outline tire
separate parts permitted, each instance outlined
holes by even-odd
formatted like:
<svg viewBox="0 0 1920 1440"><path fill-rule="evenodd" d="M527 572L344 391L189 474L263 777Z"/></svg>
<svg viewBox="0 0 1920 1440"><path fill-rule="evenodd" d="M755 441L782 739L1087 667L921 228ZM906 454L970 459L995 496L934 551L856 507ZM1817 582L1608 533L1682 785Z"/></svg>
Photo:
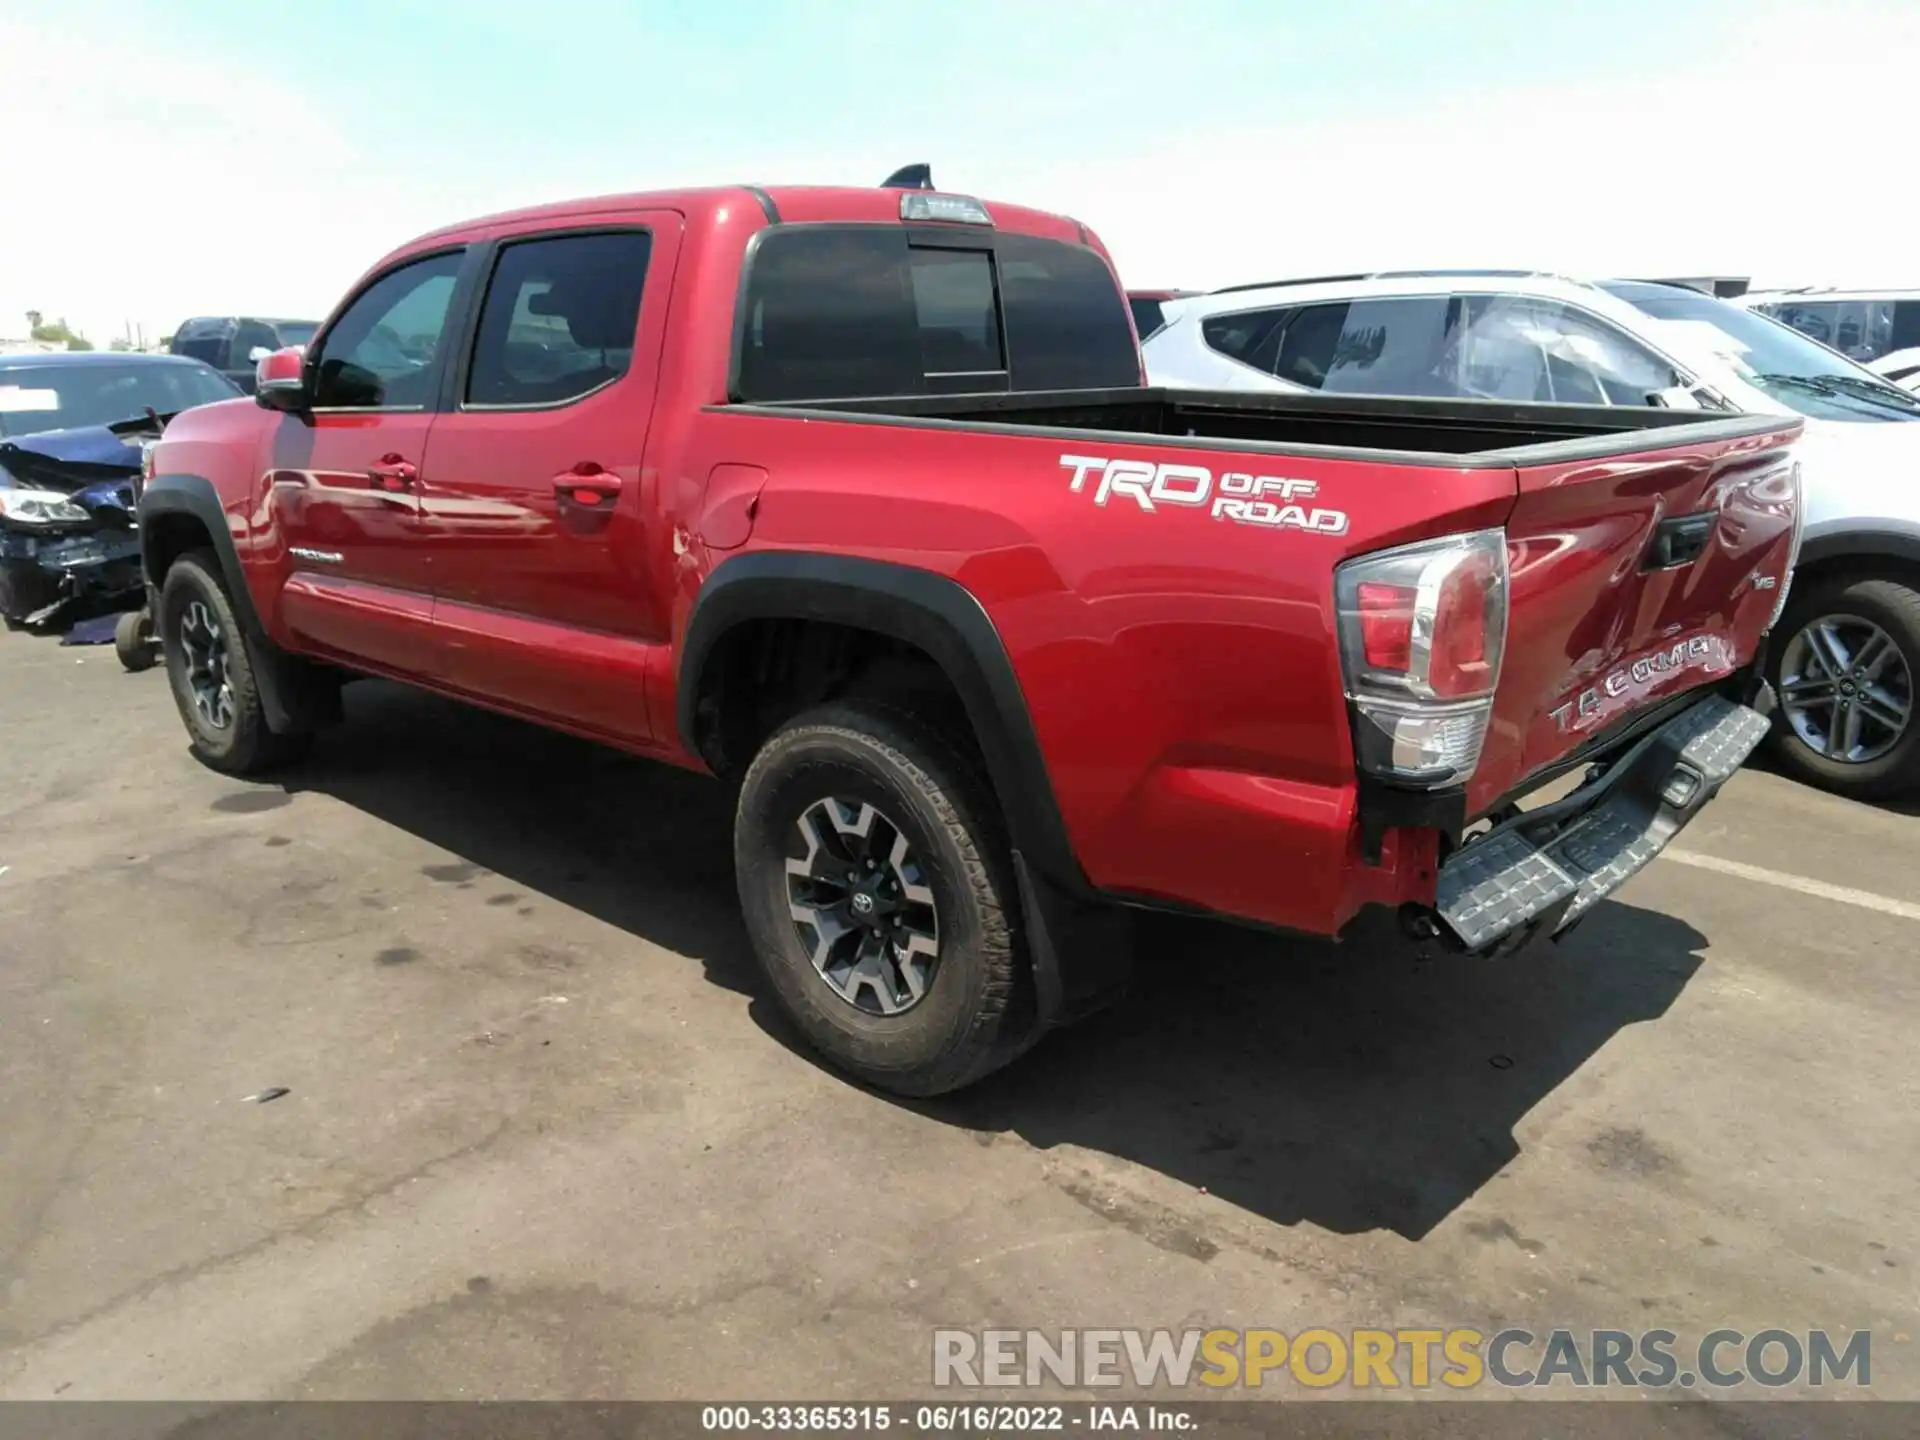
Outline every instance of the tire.
<svg viewBox="0 0 1920 1440"><path fill-rule="evenodd" d="M163 582L155 624L176 705L188 730L194 755L213 770L236 776L261 774L301 756L311 742L309 734L278 734L268 726L254 676L254 661L211 552L194 551L175 560ZM204 654L208 631L221 650L220 666L211 679L224 681L224 703L215 703L209 716L196 700L195 677L210 685L206 667L196 667L188 655L191 648Z"/></svg>
<svg viewBox="0 0 1920 1440"><path fill-rule="evenodd" d="M1778 765L1784 773L1822 789L1861 801L1887 801L1920 791L1920 709L1915 702L1920 683L1920 591L1889 579L1839 578L1816 586L1790 601L1770 647L1769 678L1782 704L1770 742ZM1862 725L1858 760L1822 753L1833 704L1799 697L1824 695L1832 687L1817 658L1809 663L1810 627L1820 621L1842 637L1867 635L1869 626L1891 641L1892 655L1875 667L1870 697L1879 717L1892 713L1885 707L1888 696L1905 703L1905 722L1891 743L1883 743L1890 727L1875 719Z"/></svg>
<svg viewBox="0 0 1920 1440"><path fill-rule="evenodd" d="M114 642L117 656L126 671L137 673L152 668L158 657L145 610L124 613L115 624Z"/></svg>
<svg viewBox="0 0 1920 1440"><path fill-rule="evenodd" d="M784 726L761 748L742 781L734 822L737 884L753 949L780 1006L814 1049L836 1066L878 1089L923 1098L959 1089L1012 1061L1037 1038L1030 973L1012 920L1019 906L1009 853L991 788L962 747L913 719L871 702L840 702L809 711ZM857 894L840 880L862 871L861 849L870 843L888 860L905 853L898 868L882 863L873 884L894 894L895 910L823 947L826 927L795 920L796 903L833 923L857 919ZM927 964L897 948L881 950L894 960L871 962L880 977L830 979L848 955L897 936L919 937L921 952L931 931L935 949ZM827 883L790 875L788 862L813 854L818 874L853 867ZM899 1009L886 1012L883 984ZM866 823L865 837L841 829ZM914 896L931 896L930 910Z"/></svg>

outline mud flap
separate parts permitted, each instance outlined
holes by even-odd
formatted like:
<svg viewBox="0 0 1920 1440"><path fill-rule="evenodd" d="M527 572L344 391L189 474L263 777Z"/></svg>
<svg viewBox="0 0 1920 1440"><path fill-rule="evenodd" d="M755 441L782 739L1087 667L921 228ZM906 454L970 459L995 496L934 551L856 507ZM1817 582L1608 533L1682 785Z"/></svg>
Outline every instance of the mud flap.
<svg viewBox="0 0 1920 1440"><path fill-rule="evenodd" d="M1018 849L1013 855L1035 984L1038 1021L1043 1028L1071 1024L1113 1003L1127 990L1133 975L1133 926L1131 916L1120 906L1082 903L1034 871Z"/></svg>

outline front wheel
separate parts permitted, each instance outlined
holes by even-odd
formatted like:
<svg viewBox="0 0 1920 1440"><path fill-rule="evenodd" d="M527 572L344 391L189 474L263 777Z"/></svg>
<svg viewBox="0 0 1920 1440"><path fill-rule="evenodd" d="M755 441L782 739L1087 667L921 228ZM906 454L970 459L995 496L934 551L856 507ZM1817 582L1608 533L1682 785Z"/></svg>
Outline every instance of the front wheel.
<svg viewBox="0 0 1920 1440"><path fill-rule="evenodd" d="M1862 579L1821 584L1790 602L1777 633L1771 678L1781 706L1774 737L1775 752L1782 770L1813 785L1862 801L1894 800L1920 787L1920 726L1915 723L1916 678L1920 678L1920 592L1890 579Z"/></svg>
<svg viewBox="0 0 1920 1440"><path fill-rule="evenodd" d="M155 621L176 706L190 735L192 753L212 769L239 776L260 773L292 760L307 747L309 735L276 733L267 723L246 640L211 553L195 552L176 559L165 577Z"/></svg>
<svg viewBox="0 0 1920 1440"><path fill-rule="evenodd" d="M736 879L753 948L783 1010L825 1058L871 1084L903 1095L928 1096L961 1088L1014 1059L1033 1038L1031 987L1011 918L1019 901L992 791L961 747L905 717L875 706L847 703L822 707L788 723L764 745L743 779L735 822Z"/></svg>

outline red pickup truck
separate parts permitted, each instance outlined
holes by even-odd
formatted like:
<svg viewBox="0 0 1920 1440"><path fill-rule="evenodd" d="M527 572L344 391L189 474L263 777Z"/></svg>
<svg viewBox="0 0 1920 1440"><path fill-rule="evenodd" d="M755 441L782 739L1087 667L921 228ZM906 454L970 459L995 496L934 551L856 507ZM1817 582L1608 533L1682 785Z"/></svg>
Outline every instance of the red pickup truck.
<svg viewBox="0 0 1920 1440"><path fill-rule="evenodd" d="M289 758L338 711L343 677L383 675L732 780L738 788L735 853L746 927L776 996L814 1045L857 1077L906 1094L966 1085L1124 984L1128 907L1175 907L1313 935L1337 935L1364 906L1397 906L1420 932L1480 954L1561 932L1647 860L1714 794L1768 727L1755 661L1786 589L1798 533L1797 421L1646 409L1168 392L1145 387L1125 295L1099 242L1076 220L929 190L732 187L582 201L488 218L425 235L374 266L306 348L262 360L256 396L183 413L153 451L138 513L156 629L194 753L217 770L249 774ZM1572 794L1523 809L1522 796L1578 771Z"/></svg>

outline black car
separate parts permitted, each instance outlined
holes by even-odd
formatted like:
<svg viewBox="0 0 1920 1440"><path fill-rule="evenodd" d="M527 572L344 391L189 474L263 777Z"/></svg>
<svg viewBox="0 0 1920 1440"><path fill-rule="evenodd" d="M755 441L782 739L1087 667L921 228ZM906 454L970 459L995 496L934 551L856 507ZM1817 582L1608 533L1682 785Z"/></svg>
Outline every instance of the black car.
<svg viewBox="0 0 1920 1440"><path fill-rule="evenodd" d="M0 616L14 623L46 623L87 604L114 605L139 596L142 580L133 508L145 441L158 436L167 419L187 408L242 396L239 388L214 368L186 357L100 352L0 355Z"/></svg>
<svg viewBox="0 0 1920 1440"><path fill-rule="evenodd" d="M254 390L255 366L261 353L308 343L319 326L317 321L226 316L192 318L179 325L169 344L170 353L198 359L220 371L250 394Z"/></svg>

